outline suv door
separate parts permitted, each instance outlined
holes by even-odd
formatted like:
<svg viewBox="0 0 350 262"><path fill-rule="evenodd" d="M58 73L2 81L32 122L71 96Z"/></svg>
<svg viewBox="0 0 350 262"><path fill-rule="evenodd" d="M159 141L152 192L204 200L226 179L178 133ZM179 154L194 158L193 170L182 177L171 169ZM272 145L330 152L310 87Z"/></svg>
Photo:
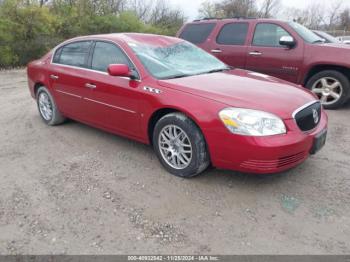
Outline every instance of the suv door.
<svg viewBox="0 0 350 262"><path fill-rule="evenodd" d="M216 39L211 41L211 45L210 52L214 55L219 59L228 65L240 68L245 68L246 60L247 48L246 41L249 28L249 23L245 22L235 22L233 23L228 23L223 26L217 36Z"/></svg>
<svg viewBox="0 0 350 262"><path fill-rule="evenodd" d="M303 42L299 40L294 48L290 48L280 45L280 38L283 36L291 36L295 39L297 39L281 26L277 24L265 22L256 23L255 31L251 41L251 44L248 48L248 52L246 67L249 70L259 72L286 80L292 82L297 82L299 72L302 65L303 57Z"/></svg>
<svg viewBox="0 0 350 262"><path fill-rule="evenodd" d="M135 70L135 75L139 76L135 67L131 61L121 48L112 42L96 41L94 45L92 54L89 63L91 70L87 76L85 85L89 92L85 99L88 105L87 109L89 116L89 120L92 124L127 135L136 136L140 136L140 116L138 106L140 99L140 93L138 89L140 82L124 77L119 77L111 76L107 73L107 69L110 64L127 64L131 70Z"/></svg>
<svg viewBox="0 0 350 262"><path fill-rule="evenodd" d="M52 87L55 98L61 112L70 117L83 120L87 118L84 107L83 98L87 93L85 86L86 69L88 65L88 60L90 49L92 45L92 41L79 41L64 45L56 50L48 71L49 71L50 86Z"/></svg>

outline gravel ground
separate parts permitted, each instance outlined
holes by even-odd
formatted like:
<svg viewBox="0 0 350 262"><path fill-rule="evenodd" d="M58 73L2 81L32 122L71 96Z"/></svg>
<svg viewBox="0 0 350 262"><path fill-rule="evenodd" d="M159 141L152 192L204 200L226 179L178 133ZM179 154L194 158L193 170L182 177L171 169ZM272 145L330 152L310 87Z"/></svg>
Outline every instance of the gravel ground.
<svg viewBox="0 0 350 262"><path fill-rule="evenodd" d="M34 100L29 96L24 69L0 72L0 225L0 254L183 254L350 254L350 104L340 111L329 111L330 122L328 143L321 152L293 170L278 175L260 176L247 175L213 169L196 178L187 180L174 177L166 173L160 165L150 147L72 121L57 127L47 127L39 117Z"/></svg>

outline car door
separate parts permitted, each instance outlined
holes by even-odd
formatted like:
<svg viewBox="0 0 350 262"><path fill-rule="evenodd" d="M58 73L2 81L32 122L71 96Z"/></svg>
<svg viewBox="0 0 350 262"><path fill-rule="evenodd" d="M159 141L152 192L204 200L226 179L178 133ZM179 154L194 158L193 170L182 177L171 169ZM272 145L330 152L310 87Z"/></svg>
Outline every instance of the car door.
<svg viewBox="0 0 350 262"><path fill-rule="evenodd" d="M251 44L248 48L247 54L248 52L246 67L249 70L259 72L286 80L292 82L297 82L298 75L303 62L303 41L298 41L295 47L291 48L279 45L280 39L283 36L291 36L295 39L289 32L281 26L273 23L267 23L263 22L256 24L255 31L251 41Z"/></svg>
<svg viewBox="0 0 350 262"><path fill-rule="evenodd" d="M139 90L140 81L131 79L126 77L121 77L111 76L107 73L107 69L110 64L127 64L131 70L135 70L135 74L138 78L138 74L135 67L124 51L115 43L102 41L96 41L93 47L93 51L89 62L91 70L86 80L85 85L89 91L85 99L87 106L87 112L92 123L106 129L127 135L136 137L140 135L140 124L139 103L141 94Z"/></svg>
<svg viewBox="0 0 350 262"><path fill-rule="evenodd" d="M247 50L246 41L249 28L249 23L245 22L234 22L225 24L218 33L217 38L212 40L211 48L210 52L223 62L231 66L240 68L244 68L246 64L246 60Z"/></svg>
<svg viewBox="0 0 350 262"><path fill-rule="evenodd" d="M88 116L86 115L85 104L82 97L86 96L88 91L85 86L86 78L86 70L90 51L93 41L79 41L77 42L69 43L57 49L54 54L52 62L49 67L49 74L50 84L53 89L53 93L55 97L58 106L61 112L70 117L82 120L86 120Z"/></svg>

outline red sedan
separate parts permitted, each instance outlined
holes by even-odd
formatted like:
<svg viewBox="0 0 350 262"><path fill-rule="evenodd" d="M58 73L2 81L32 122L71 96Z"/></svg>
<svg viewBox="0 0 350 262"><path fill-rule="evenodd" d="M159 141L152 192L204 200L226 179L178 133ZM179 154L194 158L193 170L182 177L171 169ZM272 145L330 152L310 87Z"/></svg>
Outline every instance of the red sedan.
<svg viewBox="0 0 350 262"><path fill-rule="evenodd" d="M290 83L258 73L231 68L203 50L181 39L162 36L139 34L110 34L74 38L61 44L42 58L29 64L28 69L29 86L32 97L36 99L40 115L47 125L62 124L67 117L110 132L152 145L162 165L172 174L183 177L189 177L199 174L211 164L216 167L251 173L274 173L283 171L302 163L309 155L317 152L325 143L327 131L327 116L317 98L310 92Z"/></svg>

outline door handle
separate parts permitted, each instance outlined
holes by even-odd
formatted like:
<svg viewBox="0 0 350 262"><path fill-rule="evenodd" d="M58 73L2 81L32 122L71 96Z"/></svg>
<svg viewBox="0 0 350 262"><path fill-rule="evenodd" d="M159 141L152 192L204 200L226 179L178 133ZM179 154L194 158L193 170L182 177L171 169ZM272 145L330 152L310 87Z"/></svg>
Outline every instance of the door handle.
<svg viewBox="0 0 350 262"><path fill-rule="evenodd" d="M214 49L210 51L213 53L222 53L222 50L218 49Z"/></svg>
<svg viewBox="0 0 350 262"><path fill-rule="evenodd" d="M54 80L56 80L60 78L56 75L52 75L54 74L50 75L50 78Z"/></svg>
<svg viewBox="0 0 350 262"><path fill-rule="evenodd" d="M86 87L91 89L95 89L96 87L96 85L90 83L86 83L85 86Z"/></svg>
<svg viewBox="0 0 350 262"><path fill-rule="evenodd" d="M252 51L254 52L249 52L249 55L252 56L260 56L263 54L261 52L257 51Z"/></svg>

